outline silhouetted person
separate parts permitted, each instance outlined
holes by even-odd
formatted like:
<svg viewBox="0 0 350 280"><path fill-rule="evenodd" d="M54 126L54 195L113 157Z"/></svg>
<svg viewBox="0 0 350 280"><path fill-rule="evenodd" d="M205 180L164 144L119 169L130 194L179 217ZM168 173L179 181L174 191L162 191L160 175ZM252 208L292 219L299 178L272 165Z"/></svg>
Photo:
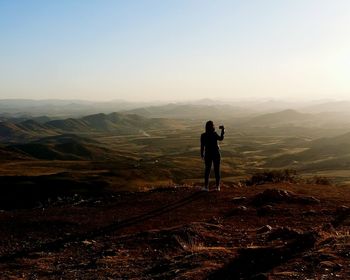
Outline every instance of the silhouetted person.
<svg viewBox="0 0 350 280"><path fill-rule="evenodd" d="M201 136L201 156L205 163L205 179L204 190L209 191L209 178L212 164L214 165L214 169L216 181L216 187L219 192L220 190L220 163L221 159L220 150L218 144L218 140L221 141L224 139L224 126L220 126L221 134L219 135L215 131L215 127L213 121L208 121L205 126L205 132Z"/></svg>

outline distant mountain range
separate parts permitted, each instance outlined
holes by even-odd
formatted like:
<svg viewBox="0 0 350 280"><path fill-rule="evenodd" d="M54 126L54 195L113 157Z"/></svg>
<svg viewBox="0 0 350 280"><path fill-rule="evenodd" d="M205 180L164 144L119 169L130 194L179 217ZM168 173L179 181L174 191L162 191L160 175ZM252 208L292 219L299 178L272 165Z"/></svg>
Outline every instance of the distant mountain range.
<svg viewBox="0 0 350 280"><path fill-rule="evenodd" d="M230 129L251 129L268 127L279 130L275 132L284 133L285 129L302 133L306 128L335 130L335 134L345 128L350 128L350 122L344 115L335 113L321 113L315 114L305 113L290 109L274 112L262 114L257 114L239 107L234 107L230 105L212 105L168 104L166 105L145 107L106 114L102 113L94 114L76 118L65 118L55 119L45 116L40 116L32 118L26 117L15 118L3 117L0 120L0 141L4 142L26 142L48 136L53 136L66 133L103 133L123 135L132 134L141 134L148 130L170 129L174 129L187 123L192 120L197 124L203 124L206 120L211 119L219 122L224 121Z"/></svg>
<svg viewBox="0 0 350 280"><path fill-rule="evenodd" d="M0 117L4 117L11 118L15 117L22 118L27 118L38 117L44 115L55 118L78 117L91 114L101 113L109 113L137 108L150 105L150 103L144 102L130 102L119 100L104 102L96 102L80 100L58 100L54 99L42 100L18 99L0 99Z"/></svg>
<svg viewBox="0 0 350 280"><path fill-rule="evenodd" d="M139 115L146 117L159 118L191 119L198 119L202 120L211 119L220 119L218 120L228 119L236 117L246 117L252 115L254 111L244 108L237 106L221 104L210 105L204 104L182 104L172 103L174 104L169 104L158 106L143 107L126 111L127 113L131 113Z"/></svg>
<svg viewBox="0 0 350 280"><path fill-rule="evenodd" d="M78 118L87 115L102 113L108 114L114 112L124 112L133 113L147 117L201 119L213 118L221 119L246 117L255 115L256 116L268 113L273 113L290 109L297 110L302 113L313 114L328 112L329 113L340 113L350 116L350 101L326 101L304 102L297 102L282 100L241 100L243 101L208 99L209 98L191 101L169 103L153 102L130 102L122 100L114 100L107 102L96 102L80 100L54 100L6 99L0 99L0 120L7 118L17 118L21 120L44 116L55 119L72 118ZM43 122L38 118L37 122Z"/></svg>

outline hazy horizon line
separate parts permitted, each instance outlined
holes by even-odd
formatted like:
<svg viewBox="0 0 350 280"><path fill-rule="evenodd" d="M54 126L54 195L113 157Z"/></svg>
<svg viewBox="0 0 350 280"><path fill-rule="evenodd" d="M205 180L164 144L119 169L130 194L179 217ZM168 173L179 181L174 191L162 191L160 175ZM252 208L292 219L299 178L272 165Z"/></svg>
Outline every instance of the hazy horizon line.
<svg viewBox="0 0 350 280"><path fill-rule="evenodd" d="M276 102L292 103L329 102L333 102L350 101L350 97L348 98L321 98L317 99L313 98L291 98L261 97L257 97L223 98L206 98L180 99L165 99L159 100L155 99L143 100L138 101L131 99L107 99L103 100L71 98L23 98L15 97L13 98L0 98L0 102L5 101L39 101L37 102L46 101L64 101L77 102L100 103L114 102L127 103L157 103L161 104L168 103L182 103L205 102L221 103L224 102L269 102L267 101Z"/></svg>

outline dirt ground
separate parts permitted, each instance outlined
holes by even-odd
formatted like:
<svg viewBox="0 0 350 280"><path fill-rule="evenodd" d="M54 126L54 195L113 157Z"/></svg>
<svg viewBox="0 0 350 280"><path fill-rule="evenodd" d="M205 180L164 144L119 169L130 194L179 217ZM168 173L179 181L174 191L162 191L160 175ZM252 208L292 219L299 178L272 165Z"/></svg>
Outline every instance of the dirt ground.
<svg viewBox="0 0 350 280"><path fill-rule="evenodd" d="M271 279L275 280L290 279L350 279L350 187L293 184L286 183L255 186L223 186L221 191L202 192L198 187L174 187L145 192L129 192L117 193L113 196L69 201L58 201L45 208L25 209L0 212L0 279Z"/></svg>

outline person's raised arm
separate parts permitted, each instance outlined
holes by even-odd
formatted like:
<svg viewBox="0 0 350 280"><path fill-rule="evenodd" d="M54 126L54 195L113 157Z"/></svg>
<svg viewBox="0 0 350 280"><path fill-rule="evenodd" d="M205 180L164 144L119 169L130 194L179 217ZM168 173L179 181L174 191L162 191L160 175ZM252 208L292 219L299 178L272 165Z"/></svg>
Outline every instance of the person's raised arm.
<svg viewBox="0 0 350 280"><path fill-rule="evenodd" d="M222 126L221 130L221 134L217 136L219 137L217 138L220 142L221 141L224 139L225 130L223 126Z"/></svg>

